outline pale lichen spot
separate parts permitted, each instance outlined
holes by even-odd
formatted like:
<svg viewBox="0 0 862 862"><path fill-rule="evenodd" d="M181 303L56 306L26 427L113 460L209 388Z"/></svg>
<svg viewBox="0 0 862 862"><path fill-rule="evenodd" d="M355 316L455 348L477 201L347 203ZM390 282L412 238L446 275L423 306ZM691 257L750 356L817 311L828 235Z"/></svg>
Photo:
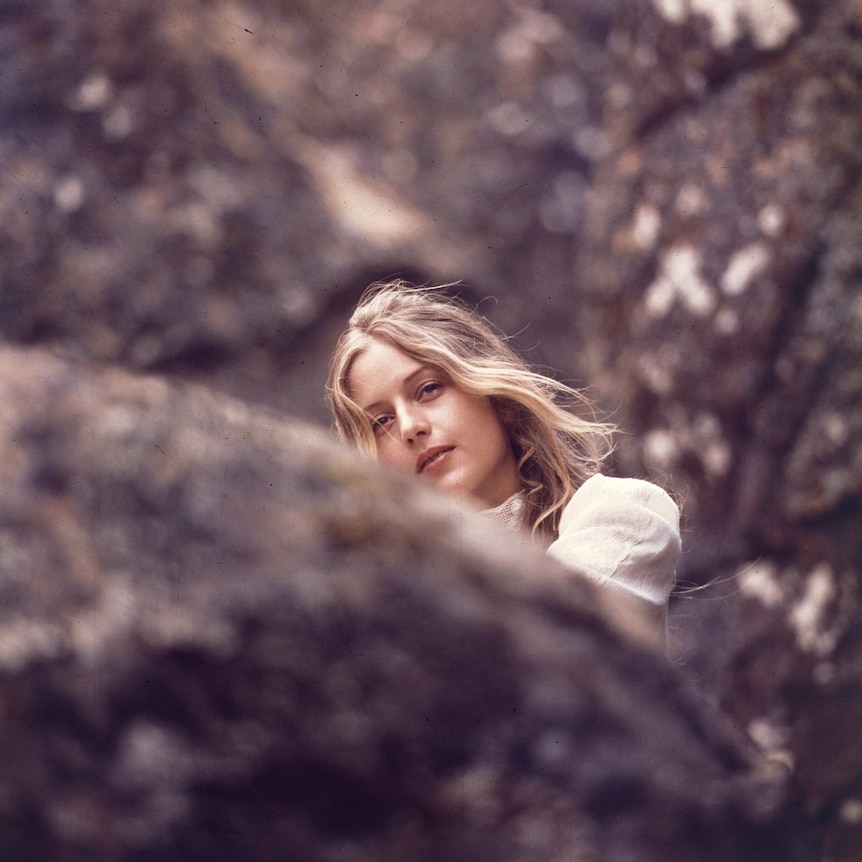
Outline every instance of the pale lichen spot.
<svg viewBox="0 0 862 862"><path fill-rule="evenodd" d="M559 18L552 14L534 9L520 9L521 20L519 30L526 38L535 43L544 45L551 44L565 36L566 32Z"/></svg>
<svg viewBox="0 0 862 862"><path fill-rule="evenodd" d="M692 430L694 441L702 463L707 473L714 477L724 476L728 471L732 462L732 450L722 433L721 425L717 417L711 414L701 413L694 421Z"/></svg>
<svg viewBox="0 0 862 862"><path fill-rule="evenodd" d="M725 475L730 468L733 456L729 446L722 440L714 440L705 448L701 454L701 459L708 475L720 477Z"/></svg>
<svg viewBox="0 0 862 862"><path fill-rule="evenodd" d="M18 671L25 667L32 661L55 658L64 648L62 633L57 625L40 620L32 620L21 615L0 626L0 667L7 671Z"/></svg>
<svg viewBox="0 0 862 862"><path fill-rule="evenodd" d="M840 808L840 818L846 823L856 825L862 823L862 800L855 798L848 798L843 801Z"/></svg>
<svg viewBox="0 0 862 862"><path fill-rule="evenodd" d="M781 234L786 224L786 215L784 210L780 205L772 203L765 206L758 212L758 225L763 234L769 237L774 238Z"/></svg>
<svg viewBox="0 0 862 862"><path fill-rule="evenodd" d="M652 45L643 42L639 42L632 53L632 58L637 66L644 70L654 69L658 64L658 56L656 50Z"/></svg>
<svg viewBox="0 0 862 862"><path fill-rule="evenodd" d="M675 208L678 213L686 217L692 217L700 214L709 209L709 201L707 196L703 190L698 186L692 183L686 183L680 188L675 201Z"/></svg>
<svg viewBox="0 0 862 862"><path fill-rule="evenodd" d="M127 137L136 129L137 123L135 115L129 106L124 104L120 104L111 109L104 117L102 124L103 131L108 139L112 141L116 141L121 140Z"/></svg>
<svg viewBox="0 0 862 862"><path fill-rule="evenodd" d="M284 286L279 293L278 297L280 306L288 320L293 324L299 326L304 326L312 322L318 309L312 294L304 285L293 284Z"/></svg>
<svg viewBox="0 0 862 862"><path fill-rule="evenodd" d="M806 652L824 656L831 652L835 644L835 634L825 628L825 620L827 609L836 596L836 589L833 570L829 564L824 562L809 573L802 596L792 609L789 620L795 634L798 646Z"/></svg>
<svg viewBox="0 0 862 862"><path fill-rule="evenodd" d="M755 43L760 48L766 50L775 49L784 45L802 23L795 8L788 0L736 0L736 6L740 17L747 21ZM708 5L708 0L696 0L701 6Z"/></svg>
<svg viewBox="0 0 862 862"><path fill-rule="evenodd" d="M743 594L759 601L767 607L774 607L780 605L784 599L784 592L778 574L778 567L770 561L760 560L746 565L737 573L737 580Z"/></svg>
<svg viewBox="0 0 862 862"><path fill-rule="evenodd" d="M704 15L710 21L712 42L717 46L726 48L735 41L739 34L740 3L736 0L694 0L690 0L689 7L691 13ZM751 4L756 4L757 0L746 0Z"/></svg>
<svg viewBox="0 0 862 862"><path fill-rule="evenodd" d="M113 87L111 82L104 74L94 73L83 80L68 102L68 106L74 110L83 112L100 110L107 105L113 95Z"/></svg>
<svg viewBox="0 0 862 862"><path fill-rule="evenodd" d="M648 315L655 317L665 317L678 299L687 310L698 316L706 316L714 310L717 302L714 291L701 275L699 257L694 247L687 245L672 246L662 257L657 277L647 289L645 300L645 305Z"/></svg>
<svg viewBox="0 0 862 862"><path fill-rule="evenodd" d="M54 201L57 208L60 212L69 213L76 211L82 206L86 198L85 187L79 176L70 175L59 179L53 190Z"/></svg>
<svg viewBox="0 0 862 862"><path fill-rule="evenodd" d="M631 232L633 243L638 249L646 251L652 248L658 238L661 226L661 218L659 212L654 206L647 204L640 204L637 209L634 216Z"/></svg>
<svg viewBox="0 0 862 862"><path fill-rule="evenodd" d="M767 751L775 751L787 745L789 734L787 728L777 724L772 720L766 717L755 717L749 723L747 728L750 737L763 749Z"/></svg>
<svg viewBox="0 0 862 862"><path fill-rule="evenodd" d="M638 375L651 391L657 394L667 394L672 390L674 382L674 370L677 364L677 353L671 348L666 346L655 352L644 351L641 355L638 364Z"/></svg>
<svg viewBox="0 0 862 862"><path fill-rule="evenodd" d="M117 575L108 581L101 594L97 605L78 615L71 620L69 631L69 644L84 665L92 667L113 644L131 628L138 614L138 608L130 577L125 575Z"/></svg>
<svg viewBox="0 0 862 862"><path fill-rule="evenodd" d="M403 27L399 30L394 39L395 47L402 58L412 63L418 63L425 59L434 49L434 41L430 34L414 28Z"/></svg>
<svg viewBox="0 0 862 862"><path fill-rule="evenodd" d="M631 104L635 97L635 91L630 87L622 83L617 82L611 85L607 91L607 100L609 105L618 110L623 110Z"/></svg>
<svg viewBox="0 0 862 862"><path fill-rule="evenodd" d="M794 770L795 760L792 752L788 746L790 735L788 728L775 722L773 719L764 716L752 718L747 727L748 733L751 739L757 744L767 757L769 763L781 767L782 772L788 772Z"/></svg>
<svg viewBox="0 0 862 862"><path fill-rule="evenodd" d="M715 316L714 323L715 329L718 334L725 336L735 335L739 331L740 323L740 317L736 310L729 308L721 308Z"/></svg>
<svg viewBox="0 0 862 862"><path fill-rule="evenodd" d="M114 768L116 781L127 787L146 786L156 780L169 786L183 783L194 770L193 754L181 735L161 725L140 718L128 727L118 743Z"/></svg>
<svg viewBox="0 0 862 862"><path fill-rule="evenodd" d="M172 211L170 215L171 226L179 232L185 233L195 239L200 246L212 248L222 241L222 228L218 215L218 210L202 202L191 202Z"/></svg>
<svg viewBox="0 0 862 862"><path fill-rule="evenodd" d="M510 65L525 63L532 59L536 48L535 44L514 29L503 33L497 38L496 51L499 57L505 64Z"/></svg>
<svg viewBox="0 0 862 862"><path fill-rule="evenodd" d="M500 35L496 45L497 54L506 64L518 64L529 62L534 57L538 46L551 44L565 36L565 30L558 18L551 14L533 10L523 10L515 24Z"/></svg>
<svg viewBox="0 0 862 862"><path fill-rule="evenodd" d="M653 467L659 470L670 470L678 460L682 451L695 452L709 476L720 477L726 474L732 464L733 450L723 434L721 425L717 417L709 413L701 413L691 419L682 411L673 411L670 416L670 427L666 429L653 429L643 436L643 452L645 460ZM661 385L666 381L659 375L664 375L668 385L668 391L673 381L671 370L681 364L681 357L672 365L659 354L650 356L650 362L639 366L640 376L655 392L656 377Z"/></svg>
<svg viewBox="0 0 862 862"><path fill-rule="evenodd" d="M849 438L850 434L850 427L845 417L836 412L829 412L822 416L820 423L824 439L829 449L833 449L843 446Z"/></svg>
<svg viewBox="0 0 862 862"><path fill-rule="evenodd" d="M127 437L140 426L142 412L141 408L119 403L105 407L101 417L101 429L109 439L114 440L122 439Z"/></svg>
<svg viewBox="0 0 862 862"><path fill-rule="evenodd" d="M768 50L781 47L800 26L800 19L793 5L787 0L653 0L654 7L671 24L682 24L690 14L700 14L709 21L711 40L716 47L728 48L747 31L758 48Z"/></svg>
<svg viewBox="0 0 862 862"><path fill-rule="evenodd" d="M669 21L673 23L679 24L684 21L687 11L687 7L686 0L654 0L654 4L662 16Z"/></svg>
<svg viewBox="0 0 862 862"><path fill-rule="evenodd" d="M768 247L763 242L754 242L733 254L721 279L722 292L730 296L736 296L742 294L756 278L766 270L772 260L772 255Z"/></svg>
<svg viewBox="0 0 862 862"><path fill-rule="evenodd" d="M644 436L643 443L643 452L645 461L653 468L660 471L669 471L677 462L680 452L680 447L673 433L666 429L653 429Z"/></svg>

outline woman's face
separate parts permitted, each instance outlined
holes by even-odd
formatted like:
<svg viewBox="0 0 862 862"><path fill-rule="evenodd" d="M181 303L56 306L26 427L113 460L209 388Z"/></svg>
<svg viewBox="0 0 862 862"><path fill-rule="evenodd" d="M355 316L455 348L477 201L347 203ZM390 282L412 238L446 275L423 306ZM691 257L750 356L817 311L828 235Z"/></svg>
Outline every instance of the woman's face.
<svg viewBox="0 0 862 862"><path fill-rule="evenodd" d="M504 428L488 398L468 394L455 387L440 370L415 360L387 342L371 338L352 363L348 377L352 397L365 411L373 428L379 461L420 476L443 492L462 497L469 497L488 507L499 505L521 489L520 475Z"/></svg>

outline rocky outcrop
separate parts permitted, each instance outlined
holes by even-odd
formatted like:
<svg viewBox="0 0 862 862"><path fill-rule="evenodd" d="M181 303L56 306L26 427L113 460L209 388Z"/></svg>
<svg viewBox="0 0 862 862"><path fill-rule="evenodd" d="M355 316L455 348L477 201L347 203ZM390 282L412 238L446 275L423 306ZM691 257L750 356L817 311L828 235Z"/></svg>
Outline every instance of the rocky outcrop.
<svg viewBox="0 0 862 862"><path fill-rule="evenodd" d="M574 581L533 549L507 544L475 515L343 452L319 432L211 395L113 371L95 373L36 352L0 351L3 485L0 513L0 850L1 858L90 860L347 859L645 860L778 858L781 839L774 827L784 805L784 774L730 732L662 653L643 641L638 619L615 613L587 582Z"/></svg>
<svg viewBox="0 0 862 862"><path fill-rule="evenodd" d="M169 8L138 0L108 10L96 0L48 0L38 4L7 2L0 11L0 284L0 336L11 343L49 348L70 359L195 380L245 401L323 423L323 365L347 309L369 280L396 272L416 280L464 280L462 291L506 330L535 363L586 386L623 429L613 470L659 479L683 502L685 548L673 618L676 657L697 685L746 733L792 769L791 818L808 855L851 860L862 829L861 754L858 743L860 506L862 434L859 318L862 19L855 1L550 0L544 4L402 0L314 3L174 1ZM22 532L30 554L50 570L59 551Z"/></svg>

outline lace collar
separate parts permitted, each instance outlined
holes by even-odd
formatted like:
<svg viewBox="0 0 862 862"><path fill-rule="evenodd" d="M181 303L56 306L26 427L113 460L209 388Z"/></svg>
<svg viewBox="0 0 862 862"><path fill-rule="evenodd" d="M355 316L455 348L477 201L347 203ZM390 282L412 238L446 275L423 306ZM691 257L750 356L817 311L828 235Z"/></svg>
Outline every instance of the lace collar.
<svg viewBox="0 0 862 862"><path fill-rule="evenodd" d="M508 531L514 532L523 529L526 506L524 491L517 493L496 507L480 511L482 515L498 526Z"/></svg>

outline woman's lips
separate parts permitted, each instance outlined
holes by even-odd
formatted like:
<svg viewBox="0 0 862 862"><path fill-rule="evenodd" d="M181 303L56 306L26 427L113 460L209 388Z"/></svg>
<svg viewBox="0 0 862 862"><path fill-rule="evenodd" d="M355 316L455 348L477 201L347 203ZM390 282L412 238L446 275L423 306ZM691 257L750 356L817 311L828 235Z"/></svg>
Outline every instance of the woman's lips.
<svg viewBox="0 0 862 862"><path fill-rule="evenodd" d="M433 472L447 460L449 454L456 448L452 446L444 446L431 449L421 455L417 461L417 473Z"/></svg>

